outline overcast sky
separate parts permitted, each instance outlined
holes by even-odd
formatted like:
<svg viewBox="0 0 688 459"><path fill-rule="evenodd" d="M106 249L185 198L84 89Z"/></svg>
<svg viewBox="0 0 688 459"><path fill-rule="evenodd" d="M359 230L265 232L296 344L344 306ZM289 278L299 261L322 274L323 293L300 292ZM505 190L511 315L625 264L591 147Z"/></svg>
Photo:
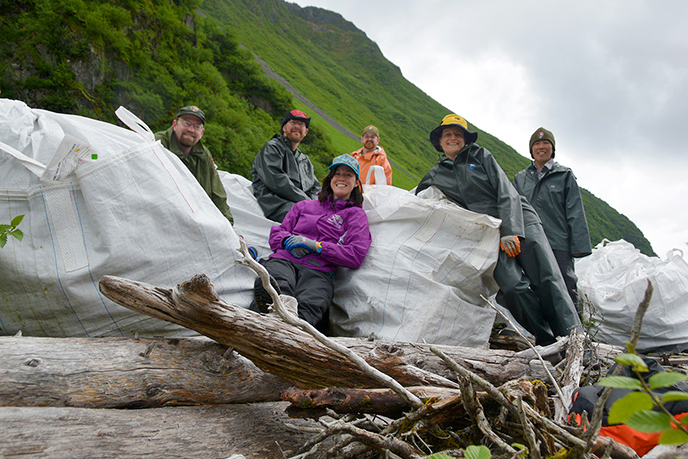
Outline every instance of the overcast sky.
<svg viewBox="0 0 688 459"><path fill-rule="evenodd" d="M414 0L295 0L301 6L316 6L339 13L375 41L386 58L401 68L404 77L453 112L507 143L528 158L528 138L540 125L552 131L556 139L556 160L573 169L581 185L631 219L641 230L661 259L674 247L688 253L688 159L684 124L688 119L688 1L634 0L519 1L507 0L464 1Z"/></svg>

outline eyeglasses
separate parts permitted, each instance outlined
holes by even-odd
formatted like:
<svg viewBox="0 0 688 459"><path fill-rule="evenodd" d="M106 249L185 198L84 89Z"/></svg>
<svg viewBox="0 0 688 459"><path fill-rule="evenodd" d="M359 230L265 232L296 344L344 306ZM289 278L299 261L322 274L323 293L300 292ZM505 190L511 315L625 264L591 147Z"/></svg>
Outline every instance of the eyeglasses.
<svg viewBox="0 0 688 459"><path fill-rule="evenodd" d="M203 129L203 124L194 124L185 120L182 119L180 120L183 126L187 128L192 127L196 130L199 131Z"/></svg>

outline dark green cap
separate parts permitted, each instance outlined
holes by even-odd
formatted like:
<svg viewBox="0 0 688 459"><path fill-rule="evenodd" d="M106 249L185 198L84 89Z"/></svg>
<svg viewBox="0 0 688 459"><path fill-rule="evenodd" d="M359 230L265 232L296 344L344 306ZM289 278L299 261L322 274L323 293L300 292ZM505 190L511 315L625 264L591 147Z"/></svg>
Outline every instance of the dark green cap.
<svg viewBox="0 0 688 459"><path fill-rule="evenodd" d="M201 120L204 125L206 121L204 112L196 106L186 106L180 109L177 114L177 118L183 115L192 115L196 116Z"/></svg>

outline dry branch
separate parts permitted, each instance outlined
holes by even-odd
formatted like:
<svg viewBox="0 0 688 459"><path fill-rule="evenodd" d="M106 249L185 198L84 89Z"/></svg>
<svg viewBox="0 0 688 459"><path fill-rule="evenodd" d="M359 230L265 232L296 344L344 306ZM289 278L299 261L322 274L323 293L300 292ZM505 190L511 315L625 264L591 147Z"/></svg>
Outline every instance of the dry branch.
<svg viewBox="0 0 688 459"><path fill-rule="evenodd" d="M282 393L282 400L291 402L288 412L295 417L302 413L307 417L314 417L319 412L324 414L328 408L339 414L356 413L381 415L394 418L401 416L404 412L412 408L408 402L390 389L362 389L330 388L319 390L302 390L294 388L289 388ZM459 391L454 389L423 386L406 388L416 396L424 400L434 399L438 400L459 396Z"/></svg>
<svg viewBox="0 0 688 459"><path fill-rule="evenodd" d="M571 402L572 393L579 387L581 377L583 370L584 336L577 331L573 331L569 338L569 346L566 359L566 365L561 380L561 389L562 399L556 399L554 404L555 408L554 421L560 423L564 423L566 419Z"/></svg>
<svg viewBox="0 0 688 459"><path fill-rule="evenodd" d="M345 433L353 436L358 441L378 451L388 451L393 453L404 459L420 459L422 456L418 451L406 442L390 436L385 436L362 429L356 427L348 423L336 423L327 429L330 436L339 433Z"/></svg>
<svg viewBox="0 0 688 459"><path fill-rule="evenodd" d="M352 351L327 337L318 330L314 326L298 317L298 304L295 298L291 297L278 295L276 291L271 285L270 276L266 269L248 255L248 246L241 238L241 253L245 256L238 261L247 265L256 271L261 279L262 283L273 299L273 306L284 321L289 324L297 327L310 334L321 344L345 357L368 376L379 382L383 386L389 387L415 408L422 406L422 402L413 394L409 392L397 381L376 368ZM286 307L287 303L291 307Z"/></svg>

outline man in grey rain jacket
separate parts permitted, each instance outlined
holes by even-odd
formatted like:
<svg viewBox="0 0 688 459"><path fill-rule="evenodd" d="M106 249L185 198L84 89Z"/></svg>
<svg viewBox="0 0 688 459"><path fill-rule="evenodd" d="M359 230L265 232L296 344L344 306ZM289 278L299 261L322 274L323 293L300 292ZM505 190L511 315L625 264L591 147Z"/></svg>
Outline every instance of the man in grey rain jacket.
<svg viewBox="0 0 688 459"><path fill-rule="evenodd" d="M513 182L517 191L528 199L539 215L546 235L554 254L570 295L575 305L578 305L578 298L576 289L577 279L574 268L574 258L585 257L592 253L589 231L580 191L575 177L571 169L554 161L555 153L555 140L552 132L540 127L530 137L529 148L533 161L530 166L516 174Z"/></svg>
<svg viewBox="0 0 688 459"><path fill-rule="evenodd" d="M253 177L252 190L266 218L279 222L282 222L287 213L295 203L304 200L317 198L321 186L314 174L314 169L309 157L299 150L298 146L308 132L308 128L311 120L305 113L299 110L293 110L284 117L281 125L282 133L274 136L263 146L254 160L251 173Z"/></svg>
<svg viewBox="0 0 688 459"><path fill-rule="evenodd" d="M555 336L566 336L581 323L563 280L537 214L524 198L520 196L490 152L476 144L478 133L468 130L466 119L454 114L445 116L440 125L431 132L430 140L437 150L445 154L438 163L428 172L417 187L416 193L434 185L458 205L474 212L486 214L502 220L500 249L494 273L495 280L500 288L496 300L509 310L517 321L536 337L536 344L545 345L555 342Z"/></svg>

